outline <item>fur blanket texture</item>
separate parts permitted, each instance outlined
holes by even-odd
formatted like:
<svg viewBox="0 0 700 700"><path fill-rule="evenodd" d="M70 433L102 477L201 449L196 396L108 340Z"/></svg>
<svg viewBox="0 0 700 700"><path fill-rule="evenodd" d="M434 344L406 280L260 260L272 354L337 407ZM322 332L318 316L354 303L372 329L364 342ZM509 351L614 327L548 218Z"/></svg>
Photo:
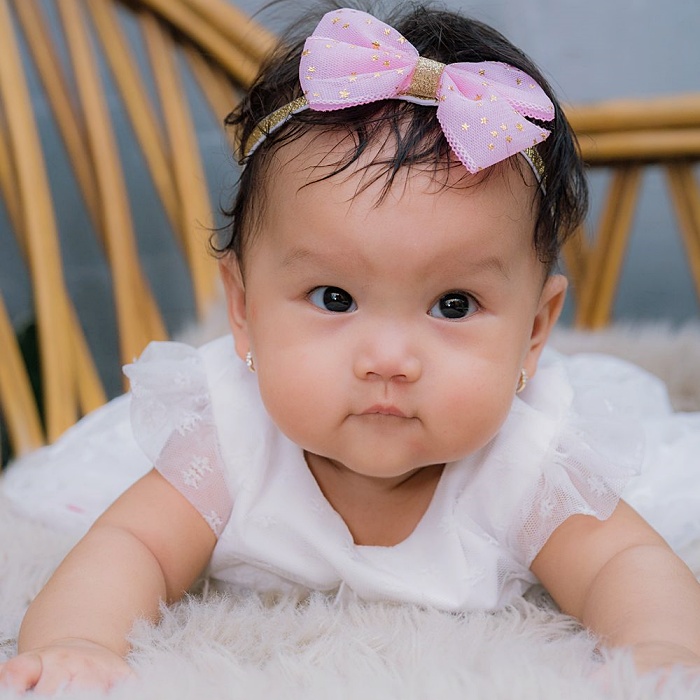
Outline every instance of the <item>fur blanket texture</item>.
<svg viewBox="0 0 700 700"><path fill-rule="evenodd" d="M450 614L405 605L356 603L337 606L320 596L304 601L225 597L207 591L207 585L177 605L164 609L159 625L137 623L133 631L130 660L138 677L110 691L109 696L121 700L249 699L350 700L474 700L559 700L626 699L687 700L700 698L700 679L673 670L662 682L655 675L638 676L625 650L596 652L596 640L570 618L560 613L541 589L534 588L516 605L497 613ZM552 344L565 352L598 350L630 359L665 379L677 409L700 410L700 325L691 325L678 329L661 326L613 327L597 334L559 330ZM17 633L25 608L72 544L72 537L52 531L13 512L8 503L0 500L0 660L14 654ZM696 574L700 576L700 541L681 554ZM189 334L187 340L199 343L220 332L219 322ZM68 690L61 697L90 698L102 696L95 691ZM17 697L12 691L0 689L0 700Z"/></svg>

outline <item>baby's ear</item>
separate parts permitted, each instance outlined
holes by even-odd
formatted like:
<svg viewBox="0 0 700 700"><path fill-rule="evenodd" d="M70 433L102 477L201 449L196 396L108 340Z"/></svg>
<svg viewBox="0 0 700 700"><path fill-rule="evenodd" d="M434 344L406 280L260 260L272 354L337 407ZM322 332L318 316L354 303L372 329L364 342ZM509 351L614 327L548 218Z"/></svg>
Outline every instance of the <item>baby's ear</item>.
<svg viewBox="0 0 700 700"><path fill-rule="evenodd" d="M529 377L534 376L541 353L563 308L568 284L566 277L558 274L548 276L541 293L537 311L533 323L528 353L524 365Z"/></svg>
<svg viewBox="0 0 700 700"><path fill-rule="evenodd" d="M250 349L250 341L247 326L247 315L245 293L245 287L239 262L233 254L229 254L219 261L219 269L225 291L229 324L233 335L237 354L241 359L245 360L246 354Z"/></svg>

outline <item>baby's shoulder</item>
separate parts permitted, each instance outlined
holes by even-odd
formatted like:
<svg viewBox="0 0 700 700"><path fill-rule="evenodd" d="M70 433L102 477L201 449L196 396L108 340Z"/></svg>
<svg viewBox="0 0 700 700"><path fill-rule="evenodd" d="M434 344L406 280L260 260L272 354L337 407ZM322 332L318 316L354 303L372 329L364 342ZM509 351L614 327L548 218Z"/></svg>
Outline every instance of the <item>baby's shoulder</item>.
<svg viewBox="0 0 700 700"><path fill-rule="evenodd" d="M130 380L132 396L131 415L135 436L150 457L155 458L169 437L176 432L184 437L205 425L215 428L215 433L234 432L239 440L251 433L251 422L263 421L265 416L253 378L235 352L233 341L230 335L216 339L198 348L179 342L151 342L136 362L125 367L124 371Z"/></svg>
<svg viewBox="0 0 700 700"><path fill-rule="evenodd" d="M236 355L232 337L228 335L216 339L198 347L175 341L154 341L149 344L137 360L122 369L130 381L132 394L137 398L148 396L152 401L165 401L180 398L184 400L198 398L200 403L209 398L210 394L223 384L240 384L240 361Z"/></svg>

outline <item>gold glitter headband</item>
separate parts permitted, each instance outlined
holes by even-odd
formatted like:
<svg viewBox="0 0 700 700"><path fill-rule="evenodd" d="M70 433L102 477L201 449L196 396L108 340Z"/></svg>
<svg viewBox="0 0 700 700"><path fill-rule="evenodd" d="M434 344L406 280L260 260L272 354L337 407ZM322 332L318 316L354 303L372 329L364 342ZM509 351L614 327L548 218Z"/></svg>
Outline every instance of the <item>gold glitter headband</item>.
<svg viewBox="0 0 700 700"><path fill-rule="evenodd" d="M241 165L245 163L254 151L268 136L285 123L295 114L308 108L308 102L304 96L298 98L278 109L260 121L255 127L246 141L242 151Z"/></svg>
<svg viewBox="0 0 700 700"><path fill-rule="evenodd" d="M260 121L255 127L246 141L242 150L241 165L245 165L252 154L257 148L268 136L287 122L296 114L309 108L306 97L302 96L278 109ZM534 145L520 152L531 168L540 186L544 188L545 170L544 162ZM411 85L406 94L421 99L427 99L422 96L426 94L424 88L426 83L419 79L417 82L415 74ZM432 88L434 77L429 81Z"/></svg>

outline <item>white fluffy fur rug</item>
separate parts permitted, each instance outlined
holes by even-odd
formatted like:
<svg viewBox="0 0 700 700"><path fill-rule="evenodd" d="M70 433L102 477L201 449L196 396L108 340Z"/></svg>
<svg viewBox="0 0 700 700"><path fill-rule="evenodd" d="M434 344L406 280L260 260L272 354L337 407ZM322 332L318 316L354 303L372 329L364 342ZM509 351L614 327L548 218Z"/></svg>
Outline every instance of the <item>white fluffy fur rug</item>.
<svg viewBox="0 0 700 700"><path fill-rule="evenodd" d="M594 698L680 700L700 698L700 679L690 680L675 672L660 687L655 677L637 677L626 652L607 652L605 666L594 652L595 641L569 618L558 613L540 590L535 589L515 607L493 614L456 615L392 604L354 604L337 607L320 597L298 604L291 600L263 601L257 598L236 599L199 594L165 611L158 627L140 623L134 630L131 660L139 678L113 690L110 697L132 700L208 698L336 700L486 699L533 700L590 700ZM560 330L552 344L566 352L601 350L631 359L661 376L668 384L677 408L700 411L700 325L676 330L658 326L617 328L593 335ZM52 531L13 513L7 502L0 501L0 659L12 654L23 611L70 545L72 538ZM700 575L700 541L683 555L696 573ZM221 321L213 321L194 341L218 334ZM62 697L91 698L100 694L86 691L69 691ZM0 689L0 699L15 697L10 691Z"/></svg>

